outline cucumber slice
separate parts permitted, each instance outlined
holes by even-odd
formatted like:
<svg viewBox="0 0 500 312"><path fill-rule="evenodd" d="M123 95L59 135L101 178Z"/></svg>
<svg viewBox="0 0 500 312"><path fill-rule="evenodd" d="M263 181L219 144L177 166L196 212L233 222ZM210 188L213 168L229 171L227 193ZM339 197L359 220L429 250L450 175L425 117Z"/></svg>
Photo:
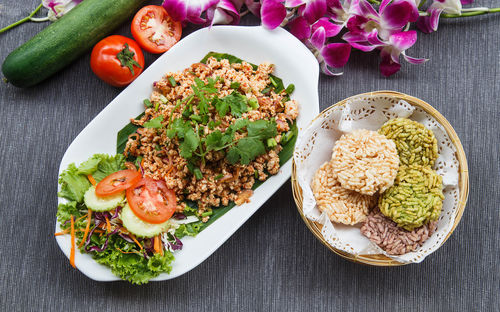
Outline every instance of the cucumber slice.
<svg viewBox="0 0 500 312"><path fill-rule="evenodd" d="M118 194L105 197L98 197L95 193L95 186L91 186L84 195L84 202L87 207L92 210L100 212L104 211L108 211L116 207L122 203L125 197L125 191Z"/></svg>
<svg viewBox="0 0 500 312"><path fill-rule="evenodd" d="M136 216L130 208L127 202L121 211L120 216L124 227L130 232L137 236L147 238L155 236L161 233L166 231L171 225L170 221L168 220L163 223L158 224L154 224L145 222Z"/></svg>

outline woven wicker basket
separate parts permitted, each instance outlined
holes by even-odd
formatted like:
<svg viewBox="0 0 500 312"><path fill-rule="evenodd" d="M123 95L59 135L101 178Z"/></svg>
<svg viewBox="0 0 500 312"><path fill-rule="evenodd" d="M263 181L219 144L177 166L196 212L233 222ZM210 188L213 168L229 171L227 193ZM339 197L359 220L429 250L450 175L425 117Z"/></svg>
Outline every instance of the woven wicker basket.
<svg viewBox="0 0 500 312"><path fill-rule="evenodd" d="M401 93L393 91L377 91L361 94L355 96L370 96L374 95L395 97L406 101L412 105L421 108L436 119L445 129L457 150L456 154L459 164L459 193L458 212L451 230L443 241L442 245L452 233L458 224L465 208L468 195L468 170L466 157L460 140L450 123L435 109L427 103L417 98ZM297 181L296 176L296 166L293 162L291 179L293 195L299 214L307 226L316 237L319 240L332 251L344 258L357 263L378 266L397 266L405 264L394 260L382 254L374 255L353 255L344 251L332 247L324 238L321 233L322 224L309 220L304 214L302 208L303 199L302 190ZM341 101L332 106L343 106L349 98ZM319 114L320 117L325 111Z"/></svg>

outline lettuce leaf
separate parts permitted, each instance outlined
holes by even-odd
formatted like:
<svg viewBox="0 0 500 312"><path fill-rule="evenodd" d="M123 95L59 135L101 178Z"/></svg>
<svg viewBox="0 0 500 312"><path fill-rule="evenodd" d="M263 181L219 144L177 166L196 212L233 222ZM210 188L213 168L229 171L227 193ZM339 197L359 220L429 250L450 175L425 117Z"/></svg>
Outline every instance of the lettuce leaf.
<svg viewBox="0 0 500 312"><path fill-rule="evenodd" d="M62 172L59 178L59 183L61 186L61 190L58 194L59 196L78 203L82 203L84 194L92 184L88 180L87 175L93 175L94 179L98 182L107 176L115 172L126 168L124 164L125 160L123 155L110 156L106 154L95 154L88 160L84 162L78 167L73 163L69 165L67 169Z"/></svg>
<svg viewBox="0 0 500 312"><path fill-rule="evenodd" d="M136 247L127 242L117 235L112 235L109 240L107 249L102 252L91 253L93 257L98 263L110 266L112 273L123 279L135 284L143 284L162 273L170 273L172 268L171 264L174 258L173 254L165 249L164 255L155 254L146 259L142 254L132 253L122 253L117 248L126 251ZM105 236L100 237L94 235L92 236L103 241ZM99 241L96 245L104 243Z"/></svg>
<svg viewBox="0 0 500 312"><path fill-rule="evenodd" d="M125 164L125 157L120 154L112 156L105 154L95 154L88 160L80 165L78 169L80 173L91 174L97 182L101 181L102 179L111 174L120 170L126 169Z"/></svg>
<svg viewBox="0 0 500 312"><path fill-rule="evenodd" d="M66 170L61 173L59 180L59 184L61 185L61 189L57 196L59 196L75 202L79 203L83 201L83 195L91 185L86 176L78 173L78 170L75 164L70 164Z"/></svg>

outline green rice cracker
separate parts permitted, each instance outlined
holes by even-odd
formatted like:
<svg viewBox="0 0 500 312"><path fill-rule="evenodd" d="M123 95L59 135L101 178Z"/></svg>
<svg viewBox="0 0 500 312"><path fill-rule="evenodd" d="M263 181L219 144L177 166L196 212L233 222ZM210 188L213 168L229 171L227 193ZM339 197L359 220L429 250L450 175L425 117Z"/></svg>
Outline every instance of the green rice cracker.
<svg viewBox="0 0 500 312"><path fill-rule="evenodd" d="M409 166L400 167L393 186L383 193L379 200L379 207L381 212L386 216L393 220L398 226L410 231L423 225L431 221L437 220L442 210L442 202L444 198L442 190L442 177L428 166L423 166L413 165Z"/></svg>
<svg viewBox="0 0 500 312"><path fill-rule="evenodd" d="M379 133L385 135L388 139L392 139L395 143L399 156L401 165L427 165L432 167L438 156L438 152L437 141L432 131L428 129L423 125L415 121L405 118L396 118L388 121L380 128Z"/></svg>

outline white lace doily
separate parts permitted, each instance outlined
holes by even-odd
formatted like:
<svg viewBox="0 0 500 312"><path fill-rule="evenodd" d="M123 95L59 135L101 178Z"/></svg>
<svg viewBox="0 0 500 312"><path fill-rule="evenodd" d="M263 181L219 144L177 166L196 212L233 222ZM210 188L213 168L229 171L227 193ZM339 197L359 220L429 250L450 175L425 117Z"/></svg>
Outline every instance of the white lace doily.
<svg viewBox="0 0 500 312"><path fill-rule="evenodd" d="M337 106L329 108L306 128L298 138L294 152L297 180L303 192L303 213L309 219L323 224L322 235L331 246L354 255L383 254L402 263L415 263L420 262L428 255L440 247L447 234L451 231L458 209L459 188L458 184L459 174L459 163L456 156L456 149L443 126L421 108L412 106L407 102L396 97L391 97L379 95L361 96L349 99L344 106ZM443 178L443 192L445 197L436 232L418 250L399 256L393 256L386 253L360 233L360 225L350 226L331 222L326 214L321 212L317 207L310 184L317 169L325 162L330 160L333 146L343 133L347 133L357 129L378 130L389 118L404 117L420 122L434 133L438 143L438 155L434 168Z"/></svg>

